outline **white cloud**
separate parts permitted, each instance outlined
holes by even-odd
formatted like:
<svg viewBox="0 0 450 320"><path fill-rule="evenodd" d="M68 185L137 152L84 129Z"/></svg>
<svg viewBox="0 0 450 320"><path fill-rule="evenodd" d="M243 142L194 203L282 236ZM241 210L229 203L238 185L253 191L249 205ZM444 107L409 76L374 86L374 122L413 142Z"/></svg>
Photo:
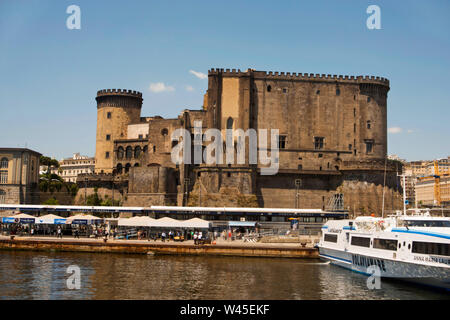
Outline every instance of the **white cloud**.
<svg viewBox="0 0 450 320"><path fill-rule="evenodd" d="M186 91L190 91L188 92L194 91L194 88L192 86L188 85L185 86Z"/></svg>
<svg viewBox="0 0 450 320"><path fill-rule="evenodd" d="M170 92L175 91L175 88L172 86L165 85L164 83L160 82L156 83L151 83L149 87L149 89L150 91L155 93L166 92Z"/></svg>
<svg viewBox="0 0 450 320"><path fill-rule="evenodd" d="M408 129L407 132L409 134L415 132L411 129Z"/></svg>
<svg viewBox="0 0 450 320"><path fill-rule="evenodd" d="M195 76L200 79L206 79L209 77L206 74L192 70L188 71Z"/></svg>
<svg viewBox="0 0 450 320"><path fill-rule="evenodd" d="M398 127L392 127L388 129L388 133L395 134L400 133L402 132L402 128Z"/></svg>

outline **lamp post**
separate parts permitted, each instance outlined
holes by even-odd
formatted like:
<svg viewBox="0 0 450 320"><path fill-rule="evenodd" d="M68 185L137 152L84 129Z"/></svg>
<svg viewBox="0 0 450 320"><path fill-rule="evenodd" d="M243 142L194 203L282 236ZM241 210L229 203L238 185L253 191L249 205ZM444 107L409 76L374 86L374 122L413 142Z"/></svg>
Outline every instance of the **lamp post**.
<svg viewBox="0 0 450 320"><path fill-rule="evenodd" d="M185 205L187 205L188 193L188 186L190 182L190 179L189 178L185 178L184 180L185 186Z"/></svg>
<svg viewBox="0 0 450 320"><path fill-rule="evenodd" d="M295 204L295 208L298 208L299 206L299 188L301 187L302 183L302 179L295 179L296 193Z"/></svg>
<svg viewBox="0 0 450 320"><path fill-rule="evenodd" d="M87 183L88 179L89 178L85 177L85 207L87 204Z"/></svg>

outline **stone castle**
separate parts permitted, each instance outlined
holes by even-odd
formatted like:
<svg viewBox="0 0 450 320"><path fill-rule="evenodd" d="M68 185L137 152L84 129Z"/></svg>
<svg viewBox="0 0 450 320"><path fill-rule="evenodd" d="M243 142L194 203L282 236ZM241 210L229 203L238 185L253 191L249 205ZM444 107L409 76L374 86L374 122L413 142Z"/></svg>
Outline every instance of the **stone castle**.
<svg viewBox="0 0 450 320"><path fill-rule="evenodd" d="M401 207L401 188L397 175L402 169L398 162L386 159L387 147L387 95L390 88L388 79L377 77L284 73L247 70L211 69L208 73L208 89L204 97L203 109L197 110L183 110L177 118L167 119L158 116L141 117L142 94L136 91L115 89L97 91L96 174L82 178L93 183L100 180L107 189L110 181L113 188L118 185L116 195L121 197L123 205L132 206L162 205L325 208L334 194L344 194L345 206L350 212L380 214L384 195L385 210L392 211ZM194 121L201 121L203 131L209 128L224 129L278 129L279 169L277 174L271 176L261 175L261 164L249 164L247 152L244 164L174 164L171 159L171 149L177 144L170 139L174 130L184 128L194 136Z"/></svg>

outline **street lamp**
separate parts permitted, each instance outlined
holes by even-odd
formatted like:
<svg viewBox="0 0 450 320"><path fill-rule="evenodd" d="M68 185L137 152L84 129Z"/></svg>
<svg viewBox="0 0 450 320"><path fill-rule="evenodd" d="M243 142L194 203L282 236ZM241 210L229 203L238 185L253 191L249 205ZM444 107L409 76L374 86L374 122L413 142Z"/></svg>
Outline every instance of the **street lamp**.
<svg viewBox="0 0 450 320"><path fill-rule="evenodd" d="M296 193L295 208L298 208L299 206L299 188L301 187L302 183L302 179L295 179Z"/></svg>
<svg viewBox="0 0 450 320"><path fill-rule="evenodd" d="M185 186L185 203L187 206L188 192L188 186L190 182L190 179L189 178L185 178L184 180Z"/></svg>

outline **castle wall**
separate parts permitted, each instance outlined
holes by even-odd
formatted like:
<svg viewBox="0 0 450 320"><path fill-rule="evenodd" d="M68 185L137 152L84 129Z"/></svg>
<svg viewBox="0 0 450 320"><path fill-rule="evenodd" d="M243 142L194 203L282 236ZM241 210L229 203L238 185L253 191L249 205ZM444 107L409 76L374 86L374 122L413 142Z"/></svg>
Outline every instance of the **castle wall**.
<svg viewBox="0 0 450 320"><path fill-rule="evenodd" d="M344 193L345 206L351 211L380 213L382 200L384 194L385 209L393 210L401 206L397 174L400 169L386 166L386 185L383 189L387 143L387 94L389 90L389 80L377 77L358 77L304 74L277 73L248 70L244 72L233 70L211 69L208 78L208 90L204 97L203 110L184 110L177 119L163 119L159 117L140 117L140 107L142 100L130 97L125 104L115 97L106 101L98 98L97 156L101 157L108 150L115 150L114 161L103 159L97 167L116 167L121 162L117 157L117 150L120 146L147 147L148 151L138 159L132 158L130 172L121 176L129 182L125 203L132 205L162 204L175 202L179 205L208 205L282 207L323 208L335 193ZM177 166L171 159L172 142L171 136L175 129L186 128L194 138L194 120L202 120L202 132L209 128L216 128L222 131L225 138L225 130L231 123L233 129L278 129L280 137L279 173L273 176L261 176L261 165L253 166L249 164L248 138L246 142L246 164L201 165L189 164ZM115 146L102 138L113 127ZM145 133L148 127L148 139L136 139L136 135ZM113 121L106 119L108 111L117 116ZM295 184L295 179L302 179L302 184L298 191ZM128 130L130 135L123 139Z"/></svg>
<svg viewBox="0 0 450 320"><path fill-rule="evenodd" d="M113 169L114 140L127 138L129 124L139 122L142 103L142 94L135 91L117 90L102 90L97 93L97 122L96 145L96 159L95 172L100 173L111 173Z"/></svg>

